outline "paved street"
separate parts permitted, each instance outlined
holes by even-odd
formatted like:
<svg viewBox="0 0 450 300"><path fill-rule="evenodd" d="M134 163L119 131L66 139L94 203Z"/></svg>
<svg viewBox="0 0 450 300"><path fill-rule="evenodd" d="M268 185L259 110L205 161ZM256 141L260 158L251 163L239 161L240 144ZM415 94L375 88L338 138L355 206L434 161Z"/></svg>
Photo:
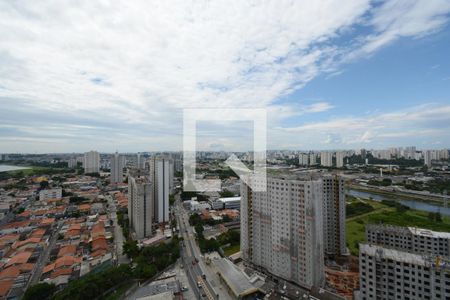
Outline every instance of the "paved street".
<svg viewBox="0 0 450 300"><path fill-rule="evenodd" d="M182 258L185 264L185 267L193 286L195 287L195 291L198 299L231 299L231 298L221 284L212 268L212 267L207 266L196 242L193 228L189 225L187 213L182 206L181 201L177 197L176 206L176 213L178 217L177 221L179 225L181 234L184 239L182 250ZM201 288L197 287L198 281L202 287ZM206 279L201 278L204 273Z"/></svg>
<svg viewBox="0 0 450 300"><path fill-rule="evenodd" d="M127 256L123 254L123 250L122 250L124 241L124 237L123 234L122 229L118 223L117 219L116 206L115 202L112 196L110 195L106 195L108 201L110 216L111 220L113 220L114 232L114 238L116 255L118 263L119 264L125 264L129 263L129 260Z"/></svg>
<svg viewBox="0 0 450 300"><path fill-rule="evenodd" d="M35 269L29 281L27 286L31 286L39 282L43 269L45 266L48 260L51 251L55 245L59 234L59 232L63 224L63 221L59 221L57 227L53 232L49 240L48 246L45 247L45 248L39 257L38 261L37 261Z"/></svg>

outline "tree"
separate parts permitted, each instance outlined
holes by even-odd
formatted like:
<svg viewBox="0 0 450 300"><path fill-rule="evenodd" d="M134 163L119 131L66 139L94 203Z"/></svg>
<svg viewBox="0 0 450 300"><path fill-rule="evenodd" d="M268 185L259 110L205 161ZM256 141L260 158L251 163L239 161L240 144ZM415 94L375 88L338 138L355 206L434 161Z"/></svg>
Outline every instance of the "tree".
<svg viewBox="0 0 450 300"><path fill-rule="evenodd" d="M234 195L234 193L230 191L225 189L225 191L224 189L221 193L220 191L220 196L223 197L233 197Z"/></svg>
<svg viewBox="0 0 450 300"><path fill-rule="evenodd" d="M123 247L123 253L127 255L130 258L137 256L139 253L139 248L136 241L130 240L132 241L128 241L124 242Z"/></svg>
<svg viewBox="0 0 450 300"><path fill-rule="evenodd" d="M50 299L51 297L54 293L56 289L56 287L53 283L49 284L50 283L39 283L34 285L27 289L22 299L25 300L43 300Z"/></svg>

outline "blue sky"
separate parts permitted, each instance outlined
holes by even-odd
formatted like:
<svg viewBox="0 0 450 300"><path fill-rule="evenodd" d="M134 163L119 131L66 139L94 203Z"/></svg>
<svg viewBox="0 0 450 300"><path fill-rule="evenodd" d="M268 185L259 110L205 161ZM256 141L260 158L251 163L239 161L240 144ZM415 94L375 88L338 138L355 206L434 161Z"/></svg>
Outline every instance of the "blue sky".
<svg viewBox="0 0 450 300"><path fill-rule="evenodd" d="M0 152L75 152L93 149L109 152L122 151L181 150L182 144L183 108L266 108L268 113L268 149L350 149L416 145L420 148L450 148L450 51L450 0L275 1L248 3L237 1L167 1L162 2L135 1L82 1L70 4L51 1L36 3L0 0ZM199 127L198 148L205 150L250 150L253 139L248 121L237 124L215 124L206 122Z"/></svg>

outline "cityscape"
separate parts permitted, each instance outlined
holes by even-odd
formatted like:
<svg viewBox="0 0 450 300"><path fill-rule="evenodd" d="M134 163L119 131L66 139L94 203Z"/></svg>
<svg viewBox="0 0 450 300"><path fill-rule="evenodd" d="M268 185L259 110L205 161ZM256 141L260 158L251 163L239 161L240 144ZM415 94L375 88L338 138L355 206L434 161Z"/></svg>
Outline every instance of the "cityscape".
<svg viewBox="0 0 450 300"><path fill-rule="evenodd" d="M30 2L0 0L0 300L298 300L395 300L450 299L450 6L449 0L241 1L130 1Z"/></svg>

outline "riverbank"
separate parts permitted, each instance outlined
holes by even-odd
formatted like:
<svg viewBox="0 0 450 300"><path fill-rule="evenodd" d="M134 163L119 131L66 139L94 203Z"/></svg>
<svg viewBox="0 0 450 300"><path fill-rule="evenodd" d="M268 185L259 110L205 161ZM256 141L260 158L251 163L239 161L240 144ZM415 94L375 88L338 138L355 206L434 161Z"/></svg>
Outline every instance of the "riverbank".
<svg viewBox="0 0 450 300"><path fill-rule="evenodd" d="M402 192L394 191L396 192L382 190L375 187L365 186L350 184L347 189L371 193L380 195L391 198L393 200L398 200L398 198L407 199L416 201L427 202L431 202L431 203L443 205L443 199L441 198L435 197L431 195L421 195L413 194Z"/></svg>
<svg viewBox="0 0 450 300"><path fill-rule="evenodd" d="M372 206L374 210L368 213L355 216L346 220L346 239L347 245L350 250L351 254L357 256L359 253L359 248L358 243L361 243L365 241L365 226L370 223L373 224L381 224L379 223L401 226L405 226L423 228L438 231L450 232L450 217L446 216L442 216L442 222L431 221L428 217L430 213L412 209L400 212L395 208L373 200L360 200L356 199L352 201L361 201Z"/></svg>

